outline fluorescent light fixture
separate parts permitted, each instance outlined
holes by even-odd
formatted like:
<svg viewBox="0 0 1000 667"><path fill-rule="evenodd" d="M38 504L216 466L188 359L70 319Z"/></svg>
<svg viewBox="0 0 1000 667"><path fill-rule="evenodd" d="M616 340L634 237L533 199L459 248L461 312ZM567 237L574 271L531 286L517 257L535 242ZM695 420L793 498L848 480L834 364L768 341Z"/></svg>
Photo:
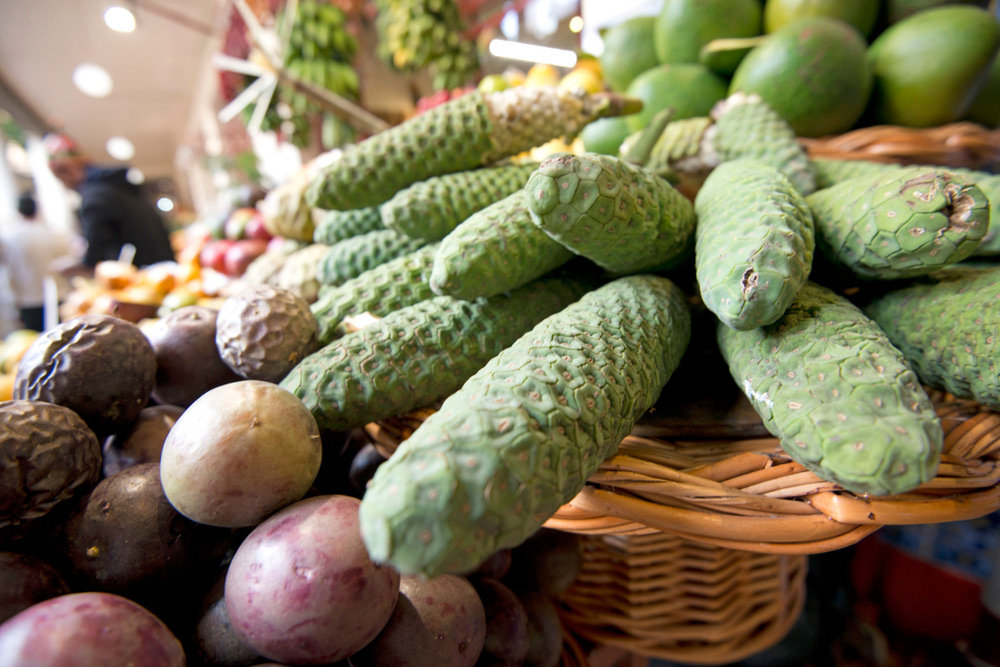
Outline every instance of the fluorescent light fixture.
<svg viewBox="0 0 1000 667"><path fill-rule="evenodd" d="M124 7L118 6L112 6L107 9L104 14L104 19L107 26L114 31L125 33L133 32L136 27L136 20L131 11Z"/></svg>
<svg viewBox="0 0 1000 667"><path fill-rule="evenodd" d="M157 207L162 211L167 212L173 210L174 206L173 200L165 196L161 196L157 201Z"/></svg>
<svg viewBox="0 0 1000 667"><path fill-rule="evenodd" d="M572 51L551 47L494 39L489 43L489 52L496 57L547 64L560 67L570 68L575 65L578 56Z"/></svg>
<svg viewBox="0 0 1000 667"><path fill-rule="evenodd" d="M113 88L113 82L109 73L103 68L98 65L90 63L82 63L75 68L72 75L72 79L77 88L86 95L99 98L108 96Z"/></svg>
<svg viewBox="0 0 1000 667"><path fill-rule="evenodd" d="M108 139L105 146L107 152L112 158L122 161L129 161L135 154L135 148L133 143L125 137L119 136L113 136Z"/></svg>

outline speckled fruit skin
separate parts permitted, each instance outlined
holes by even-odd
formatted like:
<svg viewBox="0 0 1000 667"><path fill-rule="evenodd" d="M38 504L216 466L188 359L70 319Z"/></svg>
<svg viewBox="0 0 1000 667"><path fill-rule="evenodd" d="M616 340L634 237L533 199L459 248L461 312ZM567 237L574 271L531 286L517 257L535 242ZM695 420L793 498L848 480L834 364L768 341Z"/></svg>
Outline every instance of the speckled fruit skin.
<svg viewBox="0 0 1000 667"><path fill-rule="evenodd" d="M33 605L0 625L0 667L92 667L118 665L141 665L145 667L185 667L186 659L180 642L164 623L144 608L128 599L114 594L97 592L82 592L57 597Z"/></svg>
<svg viewBox="0 0 1000 667"><path fill-rule="evenodd" d="M155 381L156 359L153 347L137 325L109 315L91 314L70 319L42 333L28 349L18 365L13 393L13 399L40 400L66 406L78 414L99 436L134 421L148 402Z"/></svg>
<svg viewBox="0 0 1000 667"><path fill-rule="evenodd" d="M102 462L101 447L95 435L81 418L69 408L47 402L13 400L0 403L0 545L24 535L33 522L45 516L60 506L89 491L99 481Z"/></svg>
<svg viewBox="0 0 1000 667"><path fill-rule="evenodd" d="M246 379L278 382L303 358L318 348L318 325L307 301L291 291L267 285L251 285L226 298L216 318L216 345L223 362L236 373Z"/></svg>
<svg viewBox="0 0 1000 667"><path fill-rule="evenodd" d="M302 500L280 511L257 526L239 546L227 571L225 586L225 603L233 629L248 644L268 659L291 664L325 664L343 659L359 651L381 632L391 616L399 595L400 574L390 567L376 565L370 558L361 539L358 524L359 499L341 495L324 495Z"/></svg>
<svg viewBox="0 0 1000 667"><path fill-rule="evenodd" d="M771 325L739 332L719 322L716 329L719 348L732 376L772 434L780 438L783 451L806 468L856 494L883 495L905 493L936 477L943 440L942 424L910 364L881 329L847 298L827 287L807 281L781 319Z"/></svg>
<svg viewBox="0 0 1000 667"><path fill-rule="evenodd" d="M272 383L254 380L245 380L224 385L206 393L184 412L167 435L161 455L161 481L168 500L180 513L197 522L231 528L254 526L279 509L302 498L318 475L322 451L318 426L309 409L294 395Z"/></svg>
<svg viewBox="0 0 1000 667"><path fill-rule="evenodd" d="M403 576L400 583L400 596L390 620L380 634L357 654L350 657L353 667L377 667L390 664L399 667L471 667L477 663L485 640L486 628L486 616L481 598L467 578L459 575L443 575L433 578Z"/></svg>

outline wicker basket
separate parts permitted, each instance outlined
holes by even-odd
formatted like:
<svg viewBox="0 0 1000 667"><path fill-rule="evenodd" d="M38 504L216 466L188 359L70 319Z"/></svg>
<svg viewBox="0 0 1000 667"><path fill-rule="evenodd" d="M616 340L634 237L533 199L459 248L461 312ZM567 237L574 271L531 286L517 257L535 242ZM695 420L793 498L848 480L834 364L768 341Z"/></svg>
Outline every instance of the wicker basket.
<svg viewBox="0 0 1000 667"><path fill-rule="evenodd" d="M860 497L818 477L788 458L741 394L706 368L696 385L688 372L672 381L656 406L590 478L584 490L547 520L546 527L581 534L585 548L583 573L562 598L564 624L569 630L563 664L585 665L588 652L572 640L690 664L723 664L745 658L779 643L802 612L808 555L849 547L882 526L953 521L983 516L1000 508L1000 414L940 392L930 392L946 434L938 477L911 492L892 496ZM427 409L368 425L365 430L386 457L434 411Z"/></svg>
<svg viewBox="0 0 1000 667"><path fill-rule="evenodd" d="M849 547L884 525L936 523L981 517L1000 508L1000 414L939 392L930 392L947 436L937 477L906 495L859 497L801 467L784 453L709 348L689 354L658 402L590 479L584 490L547 520L546 527L581 534L584 546L584 570L560 601L566 632L562 665L586 667L601 647L691 664L719 665L744 659L778 644L797 620L804 604L808 555ZM992 169L1000 164L1000 133L967 122L921 130L888 126L870 127L829 138L801 140L811 156ZM435 410L431 407L365 426L369 437L387 458Z"/></svg>
<svg viewBox="0 0 1000 667"><path fill-rule="evenodd" d="M703 544L661 533L647 535L591 537L584 539L583 569L577 580L562 596L563 622L572 632L597 645L618 647L637 654L693 664L721 664L742 659L773 646L785 636L801 613L805 598L806 556L747 553Z"/></svg>
<svg viewBox="0 0 1000 667"><path fill-rule="evenodd" d="M860 497L816 476L788 458L742 395L723 390L690 392L684 382L676 394L667 393L592 477L583 491L549 518L545 527L581 534L585 548L583 573L563 597L563 621L570 631L563 664L586 664L585 651L571 641L574 635L593 645L613 646L643 655L692 664L723 664L745 658L779 643L800 614L804 598L808 555L849 547L884 525L923 524L976 518L1000 509L1000 414L936 391L931 394L946 434L938 477L909 493L877 497ZM429 408L365 427L376 446L387 456L434 411Z"/></svg>
<svg viewBox="0 0 1000 667"><path fill-rule="evenodd" d="M1000 166L1000 129L990 130L976 123L960 122L932 128L911 128L887 125L863 127L838 135L820 138L801 138L800 142L812 158L858 159L909 164L927 164L985 170L992 170Z"/></svg>
<svg viewBox="0 0 1000 667"><path fill-rule="evenodd" d="M977 404L940 395L934 398L946 435L939 473L934 479L909 493L876 497L857 496L815 475L790 459L773 437L685 441L632 434L623 442L616 455L603 463L586 488L547 522L548 527L585 534L644 534L663 532L697 542L746 551L776 554L815 554L850 546L884 525L923 524L972 519L1000 509L1000 463L1000 413L983 409Z"/></svg>

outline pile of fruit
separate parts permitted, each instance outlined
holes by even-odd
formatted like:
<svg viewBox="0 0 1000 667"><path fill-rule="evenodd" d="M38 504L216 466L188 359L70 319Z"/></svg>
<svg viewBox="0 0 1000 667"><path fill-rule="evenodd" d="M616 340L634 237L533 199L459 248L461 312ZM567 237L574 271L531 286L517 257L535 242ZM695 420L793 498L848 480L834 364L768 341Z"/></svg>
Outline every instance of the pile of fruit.
<svg viewBox="0 0 1000 667"><path fill-rule="evenodd" d="M64 321L84 314L109 314L136 323L142 323L187 305L212 305L222 298L245 273L250 264L267 253L287 255L299 245L272 235L264 225L262 212L252 206L240 206L234 208L212 224L196 224L176 233L172 240L177 260L139 268L125 261L103 261L96 265L92 278L74 277L71 282L71 289L59 306L60 320Z"/></svg>
<svg viewBox="0 0 1000 667"><path fill-rule="evenodd" d="M603 125L601 139L614 144L649 121L655 112L672 107L676 119L707 115L714 103L735 92L758 94L784 117L800 137L822 137L876 124L923 128L967 120L992 128L1000 126L1000 61L996 59L1000 33L995 14L985 8L988 2L951 2L935 0L851 0L823 1L785 0L665 0L658 14L630 19L603 30L604 50L599 58L610 89L641 98L647 105L642 113Z"/></svg>
<svg viewBox="0 0 1000 667"><path fill-rule="evenodd" d="M376 27L379 35L378 53L392 68L405 72L427 69L431 73L433 89L438 90L452 89L469 84L479 71L479 61L476 44L465 35L466 27L457 0L377 0Z"/></svg>
<svg viewBox="0 0 1000 667"><path fill-rule="evenodd" d="M652 114L612 152L558 152L532 161L532 150L558 139L568 145L592 123L646 113L636 97L576 86L516 85L500 90L472 90L316 163L297 182L271 192L259 206L267 232L298 245L292 253L259 256L218 302L182 306L142 326L100 312L70 318L26 344L16 365L10 401L0 403L0 535L9 619L0 624L0 656L40 656L35 664L64 665L69 655L148 665L373 664L477 665L556 665L561 648L558 596L575 578L581 556L577 538L544 527L653 407L691 350L718 358L790 458L847 492L862 496L910 493L937 475L943 436L928 387L1000 409L993 340L1000 334L1000 270L989 232L1000 197L1000 177L980 170L811 159L792 124L761 95L728 91L701 115ZM423 410L392 452L376 447L366 426ZM300 290L277 284L290 267Z"/></svg>
<svg viewBox="0 0 1000 667"><path fill-rule="evenodd" d="M357 72L352 64L358 50L358 43L344 10L324 0L302 0L296 3L296 14L290 18L283 12L279 12L274 21L283 35L288 34L288 40L283 55L283 65L288 72L304 82L317 85L349 100L357 100L360 92L360 84ZM314 122L318 121L322 148L329 150L354 140L354 132L350 125L290 86L280 86L270 101L261 126L263 130L275 132L298 147L306 147L315 144ZM243 111L247 118L254 112L252 104ZM281 102L289 109L287 113L280 108ZM284 23L289 20L291 24L287 31Z"/></svg>
<svg viewBox="0 0 1000 667"><path fill-rule="evenodd" d="M240 277L252 262L266 252L269 243L275 238L266 227L262 212L255 207L244 206L236 208L223 218L220 227L210 231L210 238L201 241L198 260L201 267L208 268L231 277Z"/></svg>

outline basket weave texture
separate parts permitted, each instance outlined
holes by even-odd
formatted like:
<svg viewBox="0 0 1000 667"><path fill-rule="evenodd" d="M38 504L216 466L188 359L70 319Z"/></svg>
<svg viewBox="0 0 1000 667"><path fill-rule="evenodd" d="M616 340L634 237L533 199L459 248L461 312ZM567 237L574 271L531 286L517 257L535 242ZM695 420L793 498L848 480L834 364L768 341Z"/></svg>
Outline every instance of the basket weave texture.
<svg viewBox="0 0 1000 667"><path fill-rule="evenodd" d="M814 474L789 458L774 437L722 439L696 442L637 435L629 435L614 456L603 463L580 494L561 508L547 523L550 528L588 534L648 534L660 531L698 542L747 551L777 554L813 554L848 547L884 525L925 524L976 518L1000 509L1000 463L1000 414L975 404L938 394L933 397L946 435L938 476L913 491L890 496L858 496Z"/></svg>
<svg viewBox="0 0 1000 667"><path fill-rule="evenodd" d="M664 533L703 544L757 553L808 555L849 547L884 525L928 524L979 518L1000 508L1000 414L970 401L959 400L942 392L930 391L946 437L937 476L911 492L887 496L858 496L815 474L787 456L776 438L770 436L744 396L717 388L714 396L700 390L681 403L673 393L664 396L649 417L644 419L589 479L586 487L544 523L549 528L587 535L646 535ZM366 426L366 431L386 457L434 411L425 409ZM687 393L685 383L677 393Z"/></svg>
<svg viewBox="0 0 1000 667"><path fill-rule="evenodd" d="M911 164L929 164L991 171L1000 166L1000 128L991 130L975 123L959 122L932 128L912 128L888 125L863 127L838 135L819 138L799 138L811 158L854 159Z"/></svg>
<svg viewBox="0 0 1000 667"><path fill-rule="evenodd" d="M807 557L748 553L703 544L661 533L647 535L590 537L583 539L584 556L582 570L574 584L560 597L562 620L569 631L595 644L623 648L631 652L691 664L721 664L742 659L773 646L785 636L800 615L806 595Z"/></svg>

